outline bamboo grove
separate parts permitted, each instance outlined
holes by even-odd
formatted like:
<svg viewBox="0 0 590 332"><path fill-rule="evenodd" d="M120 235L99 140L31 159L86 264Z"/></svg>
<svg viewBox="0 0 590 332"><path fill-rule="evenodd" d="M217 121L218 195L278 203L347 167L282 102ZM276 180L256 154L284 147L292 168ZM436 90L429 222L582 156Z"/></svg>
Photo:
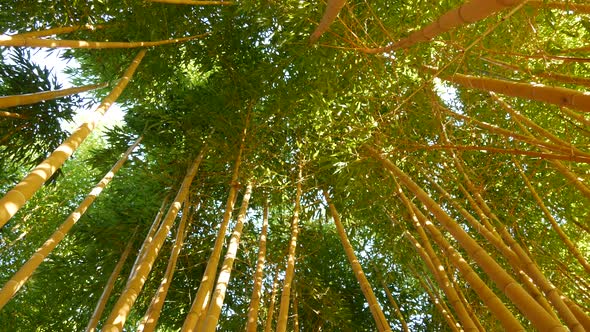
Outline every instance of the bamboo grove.
<svg viewBox="0 0 590 332"><path fill-rule="evenodd" d="M590 98L590 6L582 1L547 0L353 1L249 1L136 0L88 2L0 2L0 259L0 331L430 331L590 331ZM47 53L69 62L70 88L40 58ZM114 103L124 109L124 121L106 128L99 125L112 115ZM84 107L91 113L70 131L63 129Z"/></svg>

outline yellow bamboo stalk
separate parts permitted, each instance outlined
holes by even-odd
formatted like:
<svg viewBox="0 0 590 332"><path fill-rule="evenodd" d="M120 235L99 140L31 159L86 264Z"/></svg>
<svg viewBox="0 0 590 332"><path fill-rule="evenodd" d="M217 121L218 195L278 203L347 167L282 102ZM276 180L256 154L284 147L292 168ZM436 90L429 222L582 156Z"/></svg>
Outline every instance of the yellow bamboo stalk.
<svg viewBox="0 0 590 332"><path fill-rule="evenodd" d="M532 297L544 307L547 312L557 318L546 298L538 289L531 279L522 268L518 256L503 242L501 237L489 223L481 210L477 204L466 190L463 191L468 200L472 206L484 221L483 225L473 216L454 200L448 192L432 179L429 180L433 185L442 195L468 222L476 230L504 256L514 271L521 279L527 290ZM464 171L459 163L457 168L460 172Z"/></svg>
<svg viewBox="0 0 590 332"><path fill-rule="evenodd" d="M151 301L149 306L139 323L137 330L139 332L150 332L154 331L157 325L164 302L175 271L177 259L184 243L184 239L186 235L187 223L189 212L189 204L188 195L184 202L181 220L178 226L175 240L171 252L166 270L159 286Z"/></svg>
<svg viewBox="0 0 590 332"><path fill-rule="evenodd" d="M561 323L548 313L496 262L491 258L487 252L454 221L446 213L433 199L408 176L400 169L388 159L382 156L378 151L371 147L366 147L370 154L382 163L384 167L396 177L409 189L413 192L416 196L429 210L445 228L460 244L478 264L498 287L519 309L532 323L538 330L547 332L568 331Z"/></svg>
<svg viewBox="0 0 590 332"><path fill-rule="evenodd" d="M517 270L522 269L523 272L518 274L526 273L525 278L530 278L525 284L532 282L544 293L546 298L537 301L551 314L557 319L553 312L547 308L545 303L547 298L559 315L572 331L583 331L580 323L568 308L564 302L566 298L560 293L559 289L552 284L543 274L531 258L514 239L504 226L499 228L498 233L504 242L512 251L515 254L518 261L515 263L510 255L507 256L509 263L516 265L513 269ZM474 194L475 198L472 204L475 210L479 211L481 219L488 228L493 228L488 219L491 219L499 225L503 225L497 217L491 210L470 179L459 160L455 157L455 163L458 169L464 178L469 190ZM469 191L463 190L467 198L472 200ZM536 293L532 287L528 288L532 290L531 295L535 296Z"/></svg>
<svg viewBox="0 0 590 332"><path fill-rule="evenodd" d="M458 294L459 290L455 289L440 259L434 250L425 231L426 222L403 193L397 184L397 190L400 195L400 198L406 207L410 215L416 230L422 240L422 244L417 240L407 231L404 234L413 245L418 253L426 264L427 267L435 277L435 279L453 307L464 330L469 331L478 331L477 324L474 322ZM478 290L478 294L482 299L489 300L488 303L496 307L492 309L496 317L503 316L503 304L496 304L497 300L486 285L481 286L481 282L475 274L469 281L473 288ZM428 229L441 248L445 246L440 244L445 240L438 234L436 229ZM518 330L519 326L513 322L509 327L513 330ZM458 267L457 260L453 260L454 265ZM463 268L462 271L467 271L469 268ZM474 286L479 283L478 287Z"/></svg>
<svg viewBox="0 0 590 332"><path fill-rule="evenodd" d="M563 107L567 107L585 112L590 112L590 93L561 87L555 87L534 83L522 83L511 81L466 75L456 73L450 76L441 76L440 78L444 80L462 85L468 88L495 92L509 96L516 97L548 103ZM436 71L435 69L427 68L428 71Z"/></svg>
<svg viewBox="0 0 590 332"><path fill-rule="evenodd" d="M17 113L2 111L0 111L0 117L7 117L12 118L21 119L25 120L30 118L29 117L25 115ZM1 96L0 99L2 98Z"/></svg>
<svg viewBox="0 0 590 332"><path fill-rule="evenodd" d="M472 0L464 3L458 7L447 12L440 17L434 22L412 33L407 37L400 40L388 46L377 48L371 48L359 49L361 52L370 54L383 53L401 49L408 48L420 42L426 42L446 32L458 27L482 20L504 9L520 4L524 0Z"/></svg>
<svg viewBox="0 0 590 332"><path fill-rule="evenodd" d="M116 281L125 263L130 252L137 233L137 228L128 243L111 274L99 299L85 330L87 332L95 332L98 323L101 317L108 300L113 289Z"/></svg>
<svg viewBox="0 0 590 332"><path fill-rule="evenodd" d="M57 48L105 49L108 48L143 48L185 42L193 39L202 38L208 35L208 33L187 37L156 41L126 42L101 42L78 40L57 40L33 38L22 38L15 36L0 35L0 46L23 47Z"/></svg>
<svg viewBox="0 0 590 332"><path fill-rule="evenodd" d="M23 38L36 38L68 33L81 30L95 30L100 29L104 27L103 25L95 25L83 24L85 25L80 25L63 27L59 27L42 30L38 31L34 31L22 33L16 35L12 35L12 37Z"/></svg>
<svg viewBox="0 0 590 332"><path fill-rule="evenodd" d="M206 1L192 0L148 0L151 2L156 2L170 4L194 5L198 6L207 5L233 5L236 4L232 1L210 1L204 0Z"/></svg>
<svg viewBox="0 0 590 332"><path fill-rule="evenodd" d="M590 79L582 77L578 77L550 72L536 71L532 71L527 68L522 68L518 66L514 65L495 59L488 58L482 57L481 59L492 64L505 68L512 70L526 73L533 76L543 78L556 80L562 83L571 84L582 85L580 86L590 87Z"/></svg>
<svg viewBox="0 0 590 332"><path fill-rule="evenodd" d="M293 330L294 332L298 332L300 331L299 326L298 304L297 289L297 287L293 287L292 292L293 290ZM294 285L296 286L296 283L294 281Z"/></svg>
<svg viewBox="0 0 590 332"><path fill-rule="evenodd" d="M206 332L215 332L221 311L234 262L236 257L240 239L242 232L252 189L252 184L248 183L242 202L235 227L233 231L217 282L215 290L212 296L211 303L204 321L203 328L199 331Z"/></svg>
<svg viewBox="0 0 590 332"><path fill-rule="evenodd" d="M394 309L402 326L403 331L405 332L409 332L409 329L407 324L403 316L400 308L386 283L382 280L381 279L382 286L384 289L389 302Z"/></svg>
<svg viewBox="0 0 590 332"><path fill-rule="evenodd" d="M160 227L156 233L153 240L146 248L146 253L139 263L134 272L132 272L133 276L127 283L122 293L113 308L103 327L103 331L108 332L117 332L122 331L128 315L134 303L142 288L164 242L174 222L183 202L188 194L192 181L196 174L201 161L207 148L203 148L187 172L174 200L169 209Z"/></svg>
<svg viewBox="0 0 590 332"><path fill-rule="evenodd" d="M259 244L258 256L254 278L254 284L250 302L248 311L246 327L246 332L257 332L258 315L258 311L261 297L261 293L266 252L266 247L268 224L268 202L265 198L263 210L263 219Z"/></svg>
<svg viewBox="0 0 590 332"><path fill-rule="evenodd" d="M342 223L339 216L337 209L331 201L329 196L325 189L323 191L324 197L328 205L336 227L336 229L351 267L365 297L368 303L371 312L375 321L378 331L391 331L391 328L387 320L367 278L354 252L354 250L348 239Z"/></svg>
<svg viewBox="0 0 590 332"><path fill-rule="evenodd" d="M137 267L145 254L146 249L152 241L155 234L158 229L163 217L168 200L169 193L164 199L160 208L157 213L143 242L139 250L135 260L132 266L131 271L128 277L127 282L132 279L134 270L136 272Z"/></svg>
<svg viewBox="0 0 590 332"><path fill-rule="evenodd" d="M559 225L551 213L545 205L526 175L517 160L513 159L513 161L522 177L526 185L537 204L542 211L545 216L550 223L552 227L566 246L570 252L576 259L588 274L590 274L590 265L588 262L577 249L575 244L571 242L571 241Z"/></svg>
<svg viewBox="0 0 590 332"><path fill-rule="evenodd" d="M509 113L513 116L516 122L527 135L533 136L523 124L523 123L532 128L539 133L551 140L557 143L561 141L566 145L568 144L524 116L519 113L495 94L491 93L492 97ZM548 161L561 173L585 196L590 199L590 188L575 174L571 171L567 167L557 160L550 160ZM573 112L565 108L561 108L562 111ZM571 149L577 149L573 145ZM589 121L588 125L590 125Z"/></svg>
<svg viewBox="0 0 590 332"><path fill-rule="evenodd" d="M302 165L300 164L298 168L298 174L296 192L295 204L291 226L291 235L289 245L288 257L280 304L279 312L276 331L279 332L285 332L287 327L288 315L290 302L291 284L294 276L295 264L295 257L298 233L299 233L299 224L300 202L302 194Z"/></svg>
<svg viewBox="0 0 590 332"><path fill-rule="evenodd" d="M459 329L459 325L452 316L449 309L442 300L437 292L431 290L427 283L423 279L423 278L414 268L410 266L410 269L413 273L416 278L435 306L439 311L445 319L452 332L457 332L464 331Z"/></svg>
<svg viewBox="0 0 590 332"><path fill-rule="evenodd" d="M486 122L480 121L474 118L456 113L439 104L436 105L447 114L455 118L463 120L472 123L493 133L494 133L530 144L536 147L553 151L559 153L590 158L590 153L582 151L575 147L570 142L569 144L552 136L552 141L556 140L555 144L540 140L533 136L523 135Z"/></svg>
<svg viewBox="0 0 590 332"><path fill-rule="evenodd" d="M237 155L230 184L230 188L222 221L214 244L213 251L209 259L200 284L197 293L183 324L181 331L184 332L201 331L197 328L198 322L203 322L204 314L208 306L213 284L217 270L228 225L231 218L239 185L238 180L240 168L242 161L242 155L244 150L251 113L248 113L242 134L240 146Z"/></svg>
<svg viewBox="0 0 590 332"><path fill-rule="evenodd" d="M0 309L2 309L18 291L31 276L36 269L61 241L91 205L113 178L116 173L123 165L133 150L141 141L141 136L123 155L115 164L111 169L91 191L75 210L68 216L64 222L51 236L35 253L13 276L3 287L0 291Z"/></svg>
<svg viewBox="0 0 590 332"><path fill-rule="evenodd" d="M94 112L94 118L84 123L77 129L45 160L34 169L18 184L3 197L0 201L0 228L4 226L8 221L34 194L63 164L80 145L92 131L95 127L99 120L116 100L127 85L145 54L146 50L144 49L139 52L125 72L119 82L107 97L103 100L101 104Z"/></svg>
<svg viewBox="0 0 590 332"><path fill-rule="evenodd" d="M106 87L108 83L101 83L99 84L94 84L58 90L41 92L18 95L4 96L0 96L0 108L5 108L33 104L43 101L57 99L66 96L83 92L89 91Z"/></svg>
<svg viewBox="0 0 590 332"><path fill-rule="evenodd" d="M275 275L273 279L270 301L267 312L267 316L265 321L265 325L264 332L271 332L272 330L272 324L275 308L276 298L276 294L278 289L279 281L278 279L279 275L279 270L280 264L277 264Z"/></svg>
<svg viewBox="0 0 590 332"><path fill-rule="evenodd" d="M329 27L334 21L337 17L339 13L346 3L346 0L328 0L324 13L318 25L311 35L309 40L310 44L317 42L323 33L327 31Z"/></svg>

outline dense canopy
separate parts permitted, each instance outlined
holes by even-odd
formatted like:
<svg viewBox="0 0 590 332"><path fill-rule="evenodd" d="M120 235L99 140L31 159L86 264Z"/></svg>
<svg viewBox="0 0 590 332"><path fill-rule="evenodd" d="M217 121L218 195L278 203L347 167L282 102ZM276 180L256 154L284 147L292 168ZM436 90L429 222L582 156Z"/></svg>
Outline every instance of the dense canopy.
<svg viewBox="0 0 590 332"><path fill-rule="evenodd" d="M0 132L0 314L1 331L242 331L579 331L590 330L590 69L590 6L579 0L326 1L206 1L180 0L74 1L0 1ZM79 64L67 70L75 90L64 90L50 63L35 62L32 54L60 50L61 60ZM116 126L94 130L116 101L124 111L124 121ZM95 107L94 115L70 133L63 129L78 109Z"/></svg>

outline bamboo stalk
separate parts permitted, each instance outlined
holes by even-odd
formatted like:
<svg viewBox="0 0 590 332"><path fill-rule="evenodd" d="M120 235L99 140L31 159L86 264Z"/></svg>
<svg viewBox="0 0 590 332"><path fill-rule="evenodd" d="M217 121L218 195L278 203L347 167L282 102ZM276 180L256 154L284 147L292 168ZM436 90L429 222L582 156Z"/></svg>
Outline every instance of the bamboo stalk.
<svg viewBox="0 0 590 332"><path fill-rule="evenodd" d="M278 289L279 281L278 279L279 275L279 270L280 264L277 264L275 275L273 279L272 287L269 305L268 307L266 320L265 321L265 325L264 332L271 332L272 330L272 324L275 308L276 298L276 294Z"/></svg>
<svg viewBox="0 0 590 332"><path fill-rule="evenodd" d="M0 96L0 108L5 108L33 104L43 101L56 99L70 95L102 88L106 87L108 83L102 83L98 84L94 84L58 90L41 92L18 95L6 96ZM1 113L7 113L6 111Z"/></svg>
<svg viewBox="0 0 590 332"><path fill-rule="evenodd" d="M515 6L523 2L522 0L470 0L440 16L436 21L412 33L407 37L400 40L388 46L377 48L368 48L358 49L361 53L373 54L389 52L396 50L408 48L418 43L426 42L442 34L455 28L482 20L504 9Z"/></svg>
<svg viewBox="0 0 590 332"><path fill-rule="evenodd" d="M310 36L309 41L310 44L313 44L317 42L323 33L327 31L329 27L334 21L343 7L346 4L346 0L328 0L326 8L322 17L318 25L314 31Z"/></svg>
<svg viewBox="0 0 590 332"><path fill-rule="evenodd" d="M246 332L256 332L258 320L257 320L260 301L263 278L263 274L266 252L266 247L268 224L268 202L265 198L263 209L263 219L259 243L258 257L254 277L254 284L250 302L248 311L246 327Z"/></svg>
<svg viewBox="0 0 590 332"><path fill-rule="evenodd" d="M129 280L118 300L115 304L102 330L108 332L122 331L127 317L141 290L165 240L174 222L183 202L188 194L193 179L205 154L206 148L204 147L196 158L187 172L179 189L175 198L155 235L153 240L146 248L146 253L133 273L133 277Z"/></svg>
<svg viewBox="0 0 590 332"><path fill-rule="evenodd" d="M2 309L26 282L31 277L33 273L43 261L63 239L71 229L84 214L103 190L110 182L123 165L131 153L142 140L141 136L133 145L131 145L123 155L91 191L75 210L68 216L64 222L51 236L35 253L13 276L3 287L0 291L0 309Z"/></svg>
<svg viewBox="0 0 590 332"><path fill-rule="evenodd" d="M290 301L291 285L294 276L295 264L295 255L298 235L299 231L299 224L298 226L302 191L302 183L303 179L302 172L302 166L300 162L298 169L298 174L296 192L295 204L291 226L291 235L289 245L288 257L280 304L276 332L286 332Z"/></svg>
<svg viewBox="0 0 590 332"><path fill-rule="evenodd" d="M589 93L561 87L546 86L541 84L525 83L482 77L477 77L455 73L450 76L441 76L440 78L444 80L462 85L468 88L481 90L495 92L509 96L544 102L562 107L566 107L578 110L584 112L590 112L590 95ZM435 72L438 70L431 68L426 68L428 71Z"/></svg>
<svg viewBox="0 0 590 332"><path fill-rule="evenodd" d="M187 37L156 41L126 42L102 42L78 40L56 40L32 38L22 38L15 36L0 35L0 46L23 47L57 48L90 49L123 48L143 48L166 45L176 43L180 43L194 39L202 38L208 35L208 33Z"/></svg>
<svg viewBox="0 0 590 332"><path fill-rule="evenodd" d="M108 279L106 284L85 330L87 332L94 332L101 317L108 300L115 285L117 279L124 265L131 250L134 241L137 234L137 227L136 230L129 241L111 274Z"/></svg>
<svg viewBox="0 0 590 332"><path fill-rule="evenodd" d="M504 269L487 254L483 248L449 217L439 205L421 188L408 176L390 161L381 155L378 151L371 147L366 147L367 151L374 157L382 163L384 167L394 175L408 188L415 194L418 198L436 217L439 222L445 227L494 282L497 286L519 309L533 324L540 331L549 331L553 332L560 331L566 331L566 328L557 320L548 313L517 283L508 275Z"/></svg>
<svg viewBox="0 0 590 332"><path fill-rule="evenodd" d="M85 25L80 25L63 27L59 27L53 28L37 31L26 32L15 35L11 35L11 37L22 38L36 38L68 33L73 32L80 30L95 30L100 29L104 27L103 25L95 25L83 24Z"/></svg>
<svg viewBox="0 0 590 332"><path fill-rule="evenodd" d="M232 214L239 185L238 180L240 169L242 162L242 155L244 151L250 119L251 112L249 112L242 132L240 146L237 154L230 185L229 193L222 221L214 244L213 251L209 259L200 284L197 293L183 324L181 331L184 332L200 331L197 326L203 322L203 315L208 305L212 290L212 286L215 278L228 225Z"/></svg>
<svg viewBox="0 0 590 332"><path fill-rule="evenodd" d="M335 223L337 232L345 252L354 274L367 301L377 327L378 331L391 331L391 328L387 320L367 278L355 254L352 246L349 241L337 210L325 189L324 188L323 194Z"/></svg>
<svg viewBox="0 0 590 332"><path fill-rule="evenodd" d="M252 184L248 182L242 201L236 224L232 233L224 261L217 282L216 287L211 299L209 308L203 324L202 332L215 332L219 318L224 301L227 288L229 282L234 261L235 261L240 239L245 221L250 197L252 190Z"/></svg>
<svg viewBox="0 0 590 332"><path fill-rule="evenodd" d="M97 125L98 121L106 112L119 96L127 85L145 54L147 49L144 49L139 52L125 72L119 82L107 97L103 100L101 104L94 112L95 116L90 120L84 123L76 130L46 159L34 169L18 184L3 197L0 201L0 228L4 226L8 221L35 193L63 164L81 144Z"/></svg>
<svg viewBox="0 0 590 332"><path fill-rule="evenodd" d="M29 119L29 117L23 114L10 112L4 111L0 111L0 117L6 117L10 118L21 119L25 120ZM0 99L2 98L1 96Z"/></svg>
<svg viewBox="0 0 590 332"><path fill-rule="evenodd" d="M189 213L189 201L188 197L184 200L181 220L178 226L176 236L165 272L160 284L150 303L150 304L144 315L140 321L137 330L139 332L151 332L155 331L168 290L173 278L178 257L183 246L188 227L187 221Z"/></svg>

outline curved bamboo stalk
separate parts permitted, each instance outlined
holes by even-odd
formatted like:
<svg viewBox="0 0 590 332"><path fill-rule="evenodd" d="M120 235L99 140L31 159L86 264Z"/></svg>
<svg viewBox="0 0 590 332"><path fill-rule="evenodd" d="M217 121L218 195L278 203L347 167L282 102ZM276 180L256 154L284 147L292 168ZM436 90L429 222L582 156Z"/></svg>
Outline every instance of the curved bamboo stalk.
<svg viewBox="0 0 590 332"><path fill-rule="evenodd" d="M533 136L523 135L486 122L480 121L474 118L464 115L458 114L440 105L438 105L441 110L453 117L457 119L465 120L466 122L470 122L493 133L529 144L539 148L544 149L563 154L567 154L575 156L590 158L590 153L582 151L570 144L568 144L560 140L559 143L555 144L540 140Z"/></svg>
<svg viewBox="0 0 590 332"><path fill-rule="evenodd" d="M572 331L582 331L580 323L574 316L564 303L564 298L559 291L543 274L529 256L506 229L502 226L497 233L503 241L499 244L505 243L516 256L518 262L514 262L512 255L505 255L515 270L522 269L525 274L524 279L528 278L542 291L564 321ZM479 214L486 227L496 233L496 231L489 221L489 219L493 220L497 225L503 225L497 217L491 210L472 182L459 159L455 157L454 159L456 167L465 180L468 188L475 196L475 200L472 200L470 192L464 189L464 193L474 208ZM539 300L540 305L546 307L545 300ZM529 287L534 291L531 295L536 296L533 287ZM555 317L553 311L547 310L547 311ZM529 282L525 281L525 284Z"/></svg>
<svg viewBox="0 0 590 332"><path fill-rule="evenodd" d="M557 318L546 298L538 289L530 277L522 270L519 258L502 240L501 237L489 223L481 210L466 190L464 193L474 210L476 210L485 223L483 225L473 216L452 198L448 192L432 179L429 179L431 184L435 187L450 204L454 208L467 220L471 227L476 230L503 255L513 269L514 273L521 277L521 280L532 297L544 307L547 312ZM461 166L457 163L457 169L462 172Z"/></svg>
<svg viewBox="0 0 590 332"><path fill-rule="evenodd" d="M246 327L246 332L257 332L258 312L260 303L263 278L263 274L266 252L266 247L268 224L268 200L265 198L263 209L263 219L259 245L258 255L254 279L254 284L250 302L248 311Z"/></svg>
<svg viewBox="0 0 590 332"><path fill-rule="evenodd" d="M51 236L35 253L13 276L3 287L0 291L0 309L2 309L26 282L37 268L43 261L63 239L69 231L78 221L113 178L116 173L123 165L135 147L140 143L142 138L140 137L123 155L115 164L111 169L91 191L75 210L68 216L64 222Z"/></svg>
<svg viewBox="0 0 590 332"><path fill-rule="evenodd" d="M32 38L20 38L17 36L12 36L0 35L0 46L23 47L57 48L92 49L121 48L144 48L164 45L183 42L207 36L208 33L187 37L171 39L169 40L133 42L101 42L77 40L56 40Z"/></svg>
<svg viewBox="0 0 590 332"><path fill-rule="evenodd" d="M204 316L203 315L208 306L213 284L217 270L228 225L231 218L236 198L237 190L239 186L238 180L240 169L242 162L242 155L244 151L250 119L251 113L250 111L246 118L244 129L242 131L240 146L237 155L230 184L230 188L222 221L214 245L213 250L209 259L196 295L194 300L183 324L181 331L184 332L201 331L197 328L200 321L202 325Z"/></svg>
<svg viewBox="0 0 590 332"><path fill-rule="evenodd" d="M113 289L115 285L117 279L125 263L133 245L135 238L137 234L137 227L136 229L120 257L116 265L108 279L106 284L89 321L85 330L87 332L94 332L101 317L108 300Z"/></svg>
<svg viewBox="0 0 590 332"><path fill-rule="evenodd" d="M174 222L183 202L188 194L193 179L203 158L206 148L204 147L187 172L174 200L169 209L160 227L156 233L153 240L146 248L146 252L133 273L132 271L133 276L127 283L124 289L104 325L103 331L108 332L122 331L128 315L134 303L142 288L164 242Z"/></svg>
<svg viewBox="0 0 590 332"><path fill-rule="evenodd" d="M331 24L334 22L339 13L346 3L346 0L328 0L326 8L324 13L318 25L314 31L311 35L309 39L309 43L312 44L318 41L322 34L326 32Z"/></svg>
<svg viewBox="0 0 590 332"><path fill-rule="evenodd" d="M590 265L578 250L561 228L553 216L545 205L526 175L517 160L514 159L513 161L522 177L526 185L537 204L542 211L545 216L550 223L552 227L559 237L566 246L570 252L576 259L588 274L590 274Z"/></svg>
<svg viewBox="0 0 590 332"><path fill-rule="evenodd" d="M3 197L0 201L0 229L20 209L51 176L55 173L80 145L92 131L95 127L99 120L116 100L127 85L145 54L146 50L144 49L139 52L125 72L119 82L111 92L94 112L95 116L90 120L84 123L77 129L46 159L34 169L18 184Z"/></svg>
<svg viewBox="0 0 590 332"><path fill-rule="evenodd" d="M177 259L183 246L188 227L187 222L189 211L189 201L188 197L184 200L181 220L178 226L175 240L171 252L166 270L159 286L151 301L149 306L139 323L137 330L139 332L150 332L154 331L157 325L164 302L175 271Z"/></svg>
<svg viewBox="0 0 590 332"><path fill-rule="evenodd" d="M438 294L435 293L428 285L429 283L425 282L422 277L415 269L410 266L410 269L413 273L416 278L435 306L439 311L444 318L452 332L460 332L459 325L452 316L449 310Z"/></svg>
<svg viewBox="0 0 590 332"><path fill-rule="evenodd" d="M203 5L234 5L234 1L212 1L204 0L206 1L194 0L148 0L151 2L156 2L170 4L194 5L200 6Z"/></svg>
<svg viewBox="0 0 590 332"><path fill-rule="evenodd" d="M563 83L570 84L574 84L587 87L590 87L590 79L582 77L577 77L566 75L549 72L536 71L532 71L528 68L524 68L501 61L500 60L483 57L481 59L494 65L512 70L526 73L533 76L538 77L555 80Z"/></svg>
<svg viewBox="0 0 590 332"><path fill-rule="evenodd" d="M572 144L561 139L542 127L538 125L534 122L514 109L507 103L502 99L492 92L489 93L495 101L499 103L502 108L513 117L522 122L533 129L540 134L552 142L558 145L563 146L571 151L575 152L579 154L588 154L576 147ZM534 136L529 133L529 137Z"/></svg>
<svg viewBox="0 0 590 332"><path fill-rule="evenodd" d="M377 266L373 266L376 273L379 281L385 292L387 297L390 304L394 309L397 316L400 321L402 328L404 332L409 332L409 329L404 317L397 302L393 296L387 284L380 273L376 267Z"/></svg>
<svg viewBox="0 0 590 332"><path fill-rule="evenodd" d="M102 88L106 87L108 83L101 83L97 84L92 84L79 87L75 87L58 90L41 92L18 95L6 96L0 96L0 108L5 108L33 104L41 102L41 101L57 99L66 96L70 95ZM1 113L7 113L6 111Z"/></svg>
<svg viewBox="0 0 590 332"><path fill-rule="evenodd" d="M541 84L536 84L522 83L511 81L466 75L456 73L450 76L440 76L441 79L462 85L469 88L500 93L509 96L544 102L562 107L566 107L585 112L590 112L590 93L575 90L561 87L546 86ZM435 69L429 68L425 68L429 71L434 71Z"/></svg>
<svg viewBox="0 0 590 332"><path fill-rule="evenodd" d="M409 189L413 192L416 196L430 211L437 219L452 235L487 274L497 286L519 309L532 323L534 327L542 331L552 332L561 331L567 331L567 329L557 320L548 313L496 262L492 259L478 243L472 238L455 222L444 211L432 198L409 177L389 160L381 155L378 151L371 147L366 147L367 151L374 157L383 164L384 167L394 175Z"/></svg>
<svg viewBox="0 0 590 332"><path fill-rule="evenodd" d="M398 196L405 206L411 215L417 227L415 227L426 246L425 247L430 249L427 253L431 260L436 260L437 263L436 270L445 270L443 266L432 247L424 228L426 228L443 253L447 256L483 302L502 325L506 331L524 331L524 329L518 321L510 312L504 304L484 282L463 258L444 237L438 229L433 224L428 221L426 217L406 196L399 185L396 180ZM455 289L451 281L447 278L448 285L445 286L455 290L457 305L453 304L454 307L461 307L464 318L459 317L461 321L467 321L471 324L463 327L467 330L479 331L477 325L472 319L463 303L458 295L459 290Z"/></svg>
<svg viewBox="0 0 590 332"><path fill-rule="evenodd" d="M505 102L494 94L492 93L493 98L507 111L513 116L515 121L526 134L530 136L534 136L529 131L522 123L523 123L532 128L546 137L556 142L560 141L560 139L553 135L524 116L520 116L520 114L514 110ZM590 188L583 182L580 177L575 174L567 167L557 160L553 160L549 159L549 162L562 174L585 196L590 200ZM562 111L568 110L565 108L561 108Z"/></svg>
<svg viewBox="0 0 590 332"><path fill-rule="evenodd" d="M412 33L407 37L400 40L388 46L377 48L371 48L359 49L360 52L371 54L383 53L401 49L408 48L420 42L426 42L446 32L458 27L482 20L500 11L523 2L523 0L471 0L445 13L434 22Z"/></svg>
<svg viewBox="0 0 590 332"><path fill-rule="evenodd" d="M15 35L11 35L11 37L24 38L34 38L45 37L53 35L63 34L81 30L95 30L100 29L104 27L103 25L97 25L83 24L85 25L80 25L64 27L59 27L42 30L38 31L34 31L21 33Z"/></svg>
<svg viewBox="0 0 590 332"><path fill-rule="evenodd" d="M426 241L424 246L417 241L408 231L404 231L404 235L413 246L429 270L435 278L440 288L447 297L452 307L454 308L459 320L463 323L462 327L452 316L451 310L440 310L443 315L451 317L453 319L447 319L448 325L458 330L460 327L462 332L466 329L469 331L477 331L477 327L469 315L464 305L460 300L456 289L452 287L449 278L442 265L438 265L440 262L438 257L430 248L431 254L427 253L425 249L426 246L432 248L430 243ZM439 263L438 264L434 263L433 260ZM423 288L427 289L423 284Z"/></svg>
<svg viewBox="0 0 590 332"><path fill-rule="evenodd" d="M361 266L347 237L345 230L335 206L331 201L329 195L324 188L323 194L335 223L337 232L355 276L368 303L369 307L379 331L391 331L391 328L374 293L370 284L363 271Z"/></svg>
<svg viewBox="0 0 590 332"><path fill-rule="evenodd" d="M223 304L233 265L236 257L240 239L242 232L247 212L249 201L252 189L252 184L248 183L242 202L235 227L231 236L226 255L218 278L216 287L211 299L211 303L204 321L202 332L215 332Z"/></svg>
<svg viewBox="0 0 590 332"><path fill-rule="evenodd" d="M25 120L29 119L29 117L23 114L10 112L2 111L0 111L0 117L6 117L10 118L21 119ZM0 99L2 98L1 96Z"/></svg>
<svg viewBox="0 0 590 332"><path fill-rule="evenodd" d="M298 221L299 223L300 204L302 193L302 183L303 179L302 172L302 166L300 162L298 169L298 174L296 192L295 204L291 226L291 235L289 245L288 257L280 304L276 332L285 332L287 327L288 315L290 302L291 284L294 276L295 264L295 257L299 228Z"/></svg>

